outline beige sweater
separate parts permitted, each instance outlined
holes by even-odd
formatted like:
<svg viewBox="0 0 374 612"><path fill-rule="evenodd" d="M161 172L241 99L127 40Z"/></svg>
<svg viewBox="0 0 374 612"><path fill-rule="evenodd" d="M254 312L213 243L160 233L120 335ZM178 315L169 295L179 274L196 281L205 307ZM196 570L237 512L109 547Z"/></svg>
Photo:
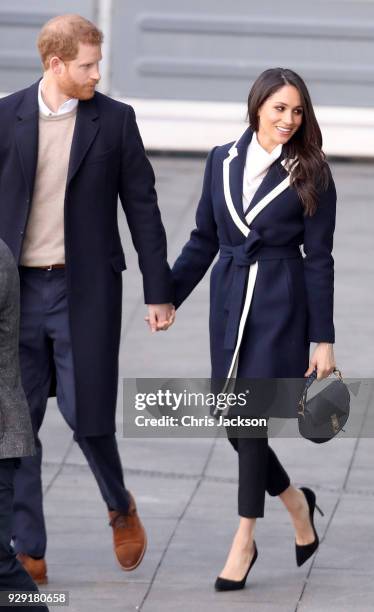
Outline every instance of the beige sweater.
<svg viewBox="0 0 374 612"><path fill-rule="evenodd" d="M69 160L76 115L76 109L68 113L51 117L40 114L39 119L39 136L38 157L33 197L23 245L20 263L25 266L41 266L61 263L65 263L64 232L64 201Z"/></svg>

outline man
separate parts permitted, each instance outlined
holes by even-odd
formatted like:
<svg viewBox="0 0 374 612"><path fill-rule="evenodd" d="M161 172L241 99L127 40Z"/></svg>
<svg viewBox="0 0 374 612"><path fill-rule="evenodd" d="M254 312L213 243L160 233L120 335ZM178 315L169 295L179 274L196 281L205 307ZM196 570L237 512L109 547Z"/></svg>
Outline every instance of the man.
<svg viewBox="0 0 374 612"><path fill-rule="evenodd" d="M30 416L21 382L18 351L19 317L19 281L17 268L13 256L4 242L0 239L0 404L0 591L5 596L4 591L19 591L38 592L37 586L17 559L11 545L11 523L13 507L13 486L14 476L20 457L31 455L35 452ZM22 607L21 610L48 610L45 606ZM0 609L4 608L0 603Z"/></svg>
<svg viewBox="0 0 374 612"><path fill-rule="evenodd" d="M117 393L122 291L121 273L126 267L117 224L117 202L120 198L138 255L150 327L154 331L167 328L173 321L171 273L167 261L165 234L157 204L153 170L145 155L132 108L94 91L99 80L102 34L92 23L77 15L62 15L47 22L40 32L38 46L44 68L43 80L0 100L0 235L9 246L20 265L21 291L21 320L20 353L22 380L29 404L36 437L36 457L24 459L15 479L15 503L14 540L19 559L38 582L47 582L47 571L45 559L46 535L42 504L41 471L42 449L37 433L43 421L48 396L55 388L59 408L87 459L108 508L117 559L124 570L134 570L142 559L146 546L146 535L138 515L134 498L125 487L115 437L115 409Z"/></svg>

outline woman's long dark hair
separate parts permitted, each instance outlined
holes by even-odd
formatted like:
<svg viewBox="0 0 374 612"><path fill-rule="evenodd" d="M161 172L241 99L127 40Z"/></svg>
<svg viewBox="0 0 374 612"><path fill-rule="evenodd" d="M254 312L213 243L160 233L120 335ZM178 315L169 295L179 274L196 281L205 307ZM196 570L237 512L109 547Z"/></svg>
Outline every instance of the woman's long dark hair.
<svg viewBox="0 0 374 612"><path fill-rule="evenodd" d="M280 68L272 68L261 73L252 86L248 98L248 113L249 123L252 129L257 132L259 127L258 111L262 105L268 98L285 85L293 85L299 92L303 109L302 123L294 135L283 147L286 157L292 159L297 157L298 164L291 167L291 182L301 200L305 210L304 214L312 216L315 212L317 207L319 189L327 189L329 178L328 168L322 148L322 134L316 118L308 90L302 78L292 70Z"/></svg>

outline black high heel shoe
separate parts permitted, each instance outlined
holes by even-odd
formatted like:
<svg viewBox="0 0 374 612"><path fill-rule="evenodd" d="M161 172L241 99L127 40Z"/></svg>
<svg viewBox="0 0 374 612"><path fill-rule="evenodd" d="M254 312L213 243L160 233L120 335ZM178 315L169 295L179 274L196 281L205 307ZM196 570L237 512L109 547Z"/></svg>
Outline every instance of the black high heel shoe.
<svg viewBox="0 0 374 612"><path fill-rule="evenodd" d="M319 545L319 538L316 530L314 524L314 513L315 507L323 517L325 515L316 503L316 496L314 492L310 489L305 487L301 487L300 490L302 490L306 498L309 508L309 515L312 526L314 532L315 540L309 544L303 545L299 545L295 543L296 561L299 567L305 563L314 553L317 549Z"/></svg>
<svg viewBox="0 0 374 612"><path fill-rule="evenodd" d="M244 588L246 581L248 575L256 560L258 556L257 546L254 540L254 554L251 561L248 569L242 580L238 581L223 578L218 576L215 582L215 589L218 591L224 591L239 590Z"/></svg>

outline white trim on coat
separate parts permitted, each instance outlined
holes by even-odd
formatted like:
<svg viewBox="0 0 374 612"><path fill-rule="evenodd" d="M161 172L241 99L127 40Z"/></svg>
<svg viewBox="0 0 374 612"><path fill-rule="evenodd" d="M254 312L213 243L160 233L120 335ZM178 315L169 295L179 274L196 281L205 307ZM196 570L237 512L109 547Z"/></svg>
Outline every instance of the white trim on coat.
<svg viewBox="0 0 374 612"><path fill-rule="evenodd" d="M234 222L241 232L246 236L248 235L249 229L240 217L234 205L231 194L229 177L230 175L230 165L233 160L237 157L238 153L236 146L237 140L229 151L229 156L223 160L223 180L224 194L225 200L231 216Z"/></svg>
<svg viewBox="0 0 374 612"><path fill-rule="evenodd" d="M229 177L230 163L238 155L236 147L238 139L230 149L228 157L226 157L223 163L223 179L224 193L227 207L235 224L247 239L250 232L250 225L258 214L272 201L290 185L290 174L285 178L260 200L246 216L247 225L241 220L233 203L231 194ZM236 378L238 363L239 352L244 332L245 325L249 312L256 281L258 269L258 261L249 266L247 287L245 299L239 325L237 340L230 366L227 373L226 382L221 392L225 392L230 380ZM287 161L283 159L282 163L283 167L287 169Z"/></svg>

